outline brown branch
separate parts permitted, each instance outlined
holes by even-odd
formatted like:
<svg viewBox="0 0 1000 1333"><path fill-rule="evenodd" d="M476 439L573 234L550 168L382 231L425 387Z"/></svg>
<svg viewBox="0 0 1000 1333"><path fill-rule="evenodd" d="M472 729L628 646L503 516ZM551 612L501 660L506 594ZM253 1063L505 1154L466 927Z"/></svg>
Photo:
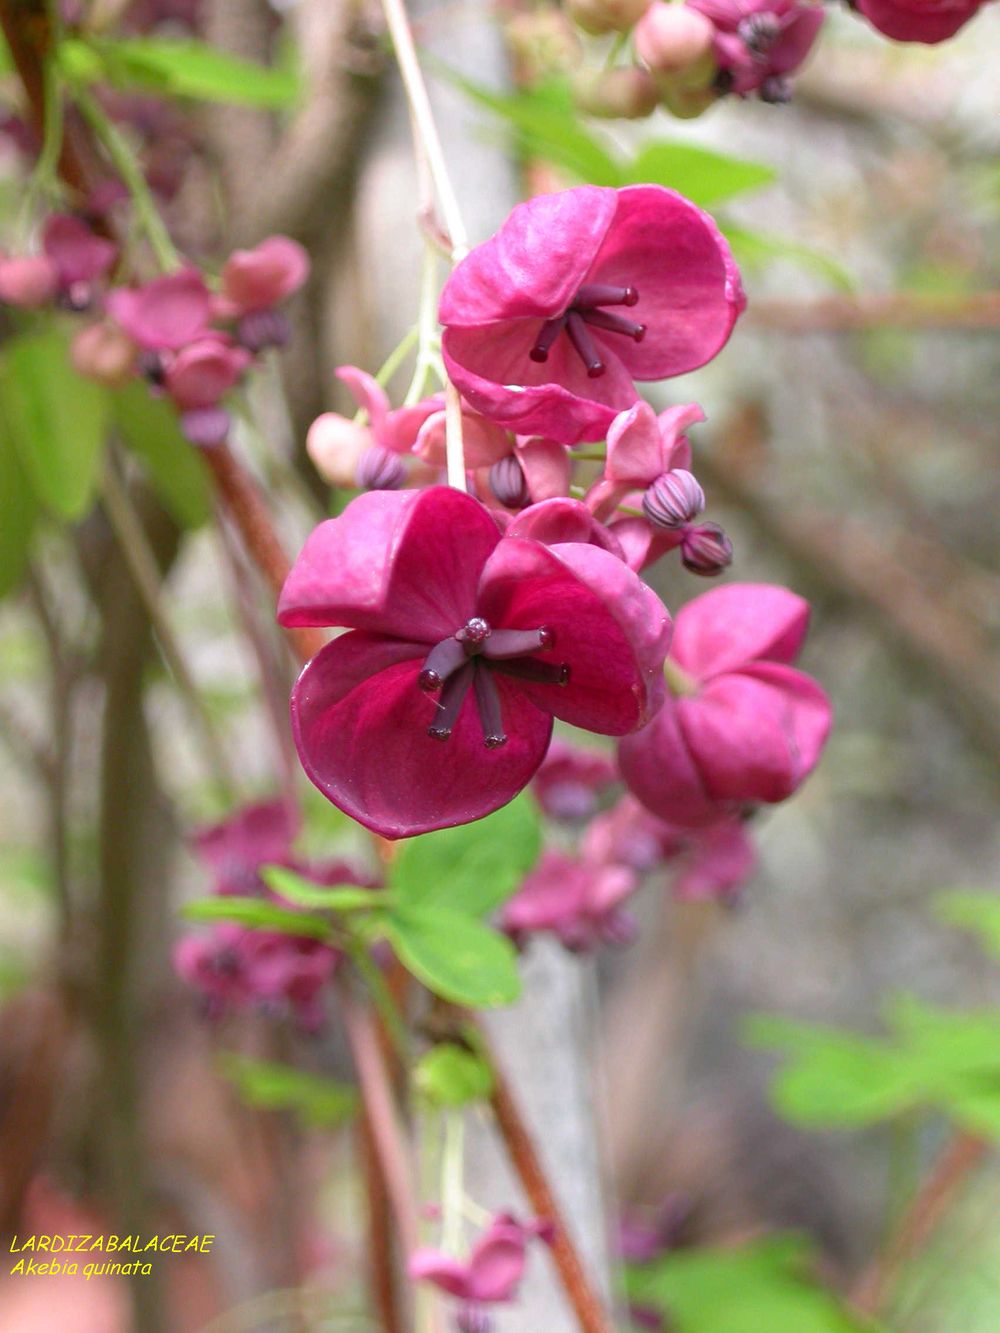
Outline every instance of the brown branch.
<svg viewBox="0 0 1000 1333"><path fill-rule="evenodd" d="M493 1075L492 1109L511 1162L532 1208L538 1216L550 1220L555 1232L552 1248L553 1257L564 1289L573 1309L582 1333L612 1333L612 1327L601 1298L592 1286L580 1256L571 1238L561 1209L554 1196L530 1133L515 1099L496 1061L481 1025L477 1024L477 1050L487 1058Z"/></svg>
<svg viewBox="0 0 1000 1333"><path fill-rule="evenodd" d="M888 1246L862 1277L854 1293L854 1303L863 1313L874 1314L878 1312L904 1264L925 1246L972 1173L990 1150L987 1142L967 1132L958 1132L946 1146L903 1217Z"/></svg>
<svg viewBox="0 0 1000 1333"><path fill-rule="evenodd" d="M785 334L796 334L804 332L839 333L878 328L898 328L906 332L953 330L970 332L981 331L991 332L1000 327L1000 290L958 295L933 295L910 293L897 293L827 297L811 301L791 301L762 298L748 305L745 322L747 326Z"/></svg>

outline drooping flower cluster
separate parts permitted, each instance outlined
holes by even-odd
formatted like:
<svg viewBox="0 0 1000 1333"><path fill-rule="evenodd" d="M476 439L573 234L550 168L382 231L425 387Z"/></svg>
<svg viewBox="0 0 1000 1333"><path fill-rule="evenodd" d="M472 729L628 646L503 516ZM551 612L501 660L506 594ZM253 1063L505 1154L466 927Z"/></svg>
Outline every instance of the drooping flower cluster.
<svg viewBox="0 0 1000 1333"><path fill-rule="evenodd" d="M322 995L339 963L339 952L314 937L219 922L205 932L184 936L175 947L174 965L181 978L200 992L206 1016L216 1019L227 1013L259 1008L275 1016L291 1015L302 1029L313 1031L321 1026L324 1015ZM221 823L199 831L194 840L195 852L213 877L213 892L219 896L261 897L292 911L294 907L268 888L260 875L262 867L274 865L290 868L319 885L351 883L371 886L371 878L343 860L310 864L295 854L292 846L299 829L297 816L284 801L274 800L243 807Z"/></svg>

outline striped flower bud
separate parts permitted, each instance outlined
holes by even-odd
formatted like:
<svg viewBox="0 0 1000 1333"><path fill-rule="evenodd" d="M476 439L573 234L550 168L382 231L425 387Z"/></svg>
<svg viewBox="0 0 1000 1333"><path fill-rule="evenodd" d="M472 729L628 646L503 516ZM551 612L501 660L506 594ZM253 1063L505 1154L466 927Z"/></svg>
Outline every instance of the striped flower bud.
<svg viewBox="0 0 1000 1333"><path fill-rule="evenodd" d="M683 469L675 469L661 475L645 491L642 502L642 509L648 520L657 527L672 530L689 523L702 512L705 506L705 497L701 486L691 472Z"/></svg>
<svg viewBox="0 0 1000 1333"><path fill-rule="evenodd" d="M496 499L506 508L515 509L522 509L531 501L524 471L518 459L512 454L493 463L489 470L489 487Z"/></svg>
<svg viewBox="0 0 1000 1333"><path fill-rule="evenodd" d="M712 577L721 573L733 562L733 544L719 525L710 522L691 526L684 531L681 544L681 560L688 571L704 577Z"/></svg>
<svg viewBox="0 0 1000 1333"><path fill-rule="evenodd" d="M361 454L356 471L356 479L358 487L365 490L397 490L404 484L406 474L404 465L400 456L378 445L371 445Z"/></svg>

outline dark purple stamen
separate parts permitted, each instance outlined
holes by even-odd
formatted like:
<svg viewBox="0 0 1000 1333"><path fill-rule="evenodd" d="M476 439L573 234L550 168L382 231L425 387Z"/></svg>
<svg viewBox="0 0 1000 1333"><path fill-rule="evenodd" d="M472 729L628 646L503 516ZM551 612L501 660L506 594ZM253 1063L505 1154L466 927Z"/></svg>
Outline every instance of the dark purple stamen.
<svg viewBox="0 0 1000 1333"><path fill-rule="evenodd" d="M474 685L477 705L483 730L484 742L487 748L494 749L506 744L508 738L504 732L499 694L491 672L482 661L475 663Z"/></svg>
<svg viewBox="0 0 1000 1333"><path fill-rule="evenodd" d="M637 289L630 286L618 287L607 284L584 284L579 288L568 307L559 315L544 322L537 338L529 352L529 358L538 363L546 363L552 346L564 328L574 349L584 363L589 377L598 379L607 369L586 327L588 324L605 332L625 335L640 343L646 332L646 326L602 309L611 305L634 306L640 301Z"/></svg>
<svg viewBox="0 0 1000 1333"><path fill-rule="evenodd" d="M554 635L549 628L544 626L534 630L497 630L493 632L483 651L484 656L493 660L524 656L551 647L554 641Z"/></svg>
<svg viewBox="0 0 1000 1333"><path fill-rule="evenodd" d="M492 666L495 671L520 679L542 683L564 686L570 682L570 666L565 663L560 664L543 662L531 657L521 657L512 659L505 659L493 662Z"/></svg>
<svg viewBox="0 0 1000 1333"><path fill-rule="evenodd" d="M475 671L474 663L468 661L446 681L438 701L438 710L433 723L428 729L428 735L432 738L444 741L450 738Z"/></svg>
<svg viewBox="0 0 1000 1333"><path fill-rule="evenodd" d="M427 692L440 691L436 713L427 734L434 739L447 740L451 736L469 688L473 683L485 746L491 750L506 744L500 697L492 672L536 682L565 685L569 679L569 665L541 661L531 655L549 648L556 642L552 630L545 626L527 630L507 629L494 630L483 617L473 617L452 636L439 642L429 652L417 677L418 687Z"/></svg>

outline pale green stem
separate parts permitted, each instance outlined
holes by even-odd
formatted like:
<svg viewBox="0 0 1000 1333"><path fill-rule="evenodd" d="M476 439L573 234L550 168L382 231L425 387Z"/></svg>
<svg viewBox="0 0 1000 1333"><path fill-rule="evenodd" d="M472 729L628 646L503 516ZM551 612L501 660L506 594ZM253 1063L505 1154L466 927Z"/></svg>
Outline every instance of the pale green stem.
<svg viewBox="0 0 1000 1333"><path fill-rule="evenodd" d="M389 1037L397 1051L405 1068L409 1059L409 1035L404 1018L398 1007L381 970L372 959L367 946L364 942L352 937L347 942L346 949L365 986Z"/></svg>
<svg viewBox="0 0 1000 1333"><path fill-rule="evenodd" d="M59 161L62 147L64 125L61 81L58 68L53 60L47 59L44 66L44 121L42 147L26 191L23 207L23 217L29 222L39 196L57 193Z"/></svg>
<svg viewBox="0 0 1000 1333"><path fill-rule="evenodd" d="M604 63L604 69L607 70L613 68L619 56L628 44L630 34L627 32L622 32L617 35L609 50Z"/></svg>
<svg viewBox="0 0 1000 1333"><path fill-rule="evenodd" d="M125 138L86 89L79 85L74 88L74 99L80 111L104 146L112 163L129 191L137 220L148 239L158 264L163 271L170 271L179 265L180 257L157 208L155 201L135 156Z"/></svg>
<svg viewBox="0 0 1000 1333"><path fill-rule="evenodd" d="M415 324L402 338L386 359L374 377L380 386L386 387L403 363L417 342L420 335L420 328Z"/></svg>
<svg viewBox="0 0 1000 1333"><path fill-rule="evenodd" d="M460 1110L444 1113L444 1147L442 1163L442 1181L441 1185L443 1221L442 1236L442 1246L446 1253L457 1256L462 1247L464 1199L464 1116Z"/></svg>
<svg viewBox="0 0 1000 1333"><path fill-rule="evenodd" d="M418 351L412 379L404 399L404 405L411 406L420 400L426 393L428 377L435 364L434 342L437 327L436 308L438 288L437 277L437 257L430 244L425 244L422 265L420 299L417 328L418 336Z"/></svg>
<svg viewBox="0 0 1000 1333"><path fill-rule="evenodd" d="M163 660L200 729L207 760L221 792L230 800L236 787L233 773L201 694L187 666L163 607L159 570L144 529L109 457L104 470L102 488L103 507L136 587L149 615Z"/></svg>

